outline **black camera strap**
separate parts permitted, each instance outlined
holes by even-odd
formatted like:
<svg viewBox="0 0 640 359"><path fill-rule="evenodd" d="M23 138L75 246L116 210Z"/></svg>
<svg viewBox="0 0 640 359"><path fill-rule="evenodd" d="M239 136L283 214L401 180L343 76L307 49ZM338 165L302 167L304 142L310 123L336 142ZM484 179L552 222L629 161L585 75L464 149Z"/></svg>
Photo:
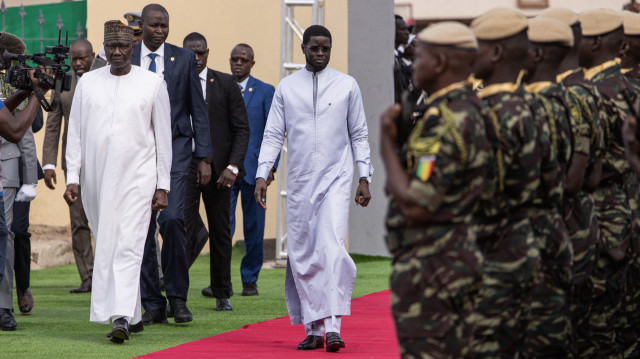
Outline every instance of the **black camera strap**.
<svg viewBox="0 0 640 359"><path fill-rule="evenodd" d="M59 93L60 93L57 88L59 86L56 86L56 90L53 95L52 104L49 103L45 97L42 91L39 87L35 87L33 91L36 96L37 99L40 104L45 111L50 112L56 110L59 104Z"/></svg>

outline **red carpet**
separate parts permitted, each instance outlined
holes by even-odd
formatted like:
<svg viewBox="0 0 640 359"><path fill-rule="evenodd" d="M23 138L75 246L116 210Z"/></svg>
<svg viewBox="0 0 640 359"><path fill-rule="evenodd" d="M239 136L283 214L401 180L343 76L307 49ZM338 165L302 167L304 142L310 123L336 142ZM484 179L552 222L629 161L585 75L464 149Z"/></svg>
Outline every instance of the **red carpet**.
<svg viewBox="0 0 640 359"><path fill-rule="evenodd" d="M334 358L338 356L353 358L399 358L398 347L394 325L390 310L390 292L386 290L352 300L351 316L343 317L341 335L347 347L336 353L329 353L324 349L308 351L296 351L297 345L305 336L302 325L291 326L288 316L244 326L240 329L148 354L143 358L257 358L261 359L276 358ZM251 344L247 344L247 338L251 338Z"/></svg>

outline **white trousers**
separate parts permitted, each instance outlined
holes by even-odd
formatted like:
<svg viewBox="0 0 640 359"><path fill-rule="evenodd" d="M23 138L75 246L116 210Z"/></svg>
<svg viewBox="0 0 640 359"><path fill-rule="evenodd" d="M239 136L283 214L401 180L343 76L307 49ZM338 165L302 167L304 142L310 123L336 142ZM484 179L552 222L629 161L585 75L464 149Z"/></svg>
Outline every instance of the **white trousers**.
<svg viewBox="0 0 640 359"><path fill-rule="evenodd" d="M306 335L324 336L325 333L334 332L339 334L341 325L341 316L332 316L312 322L303 324L305 329Z"/></svg>

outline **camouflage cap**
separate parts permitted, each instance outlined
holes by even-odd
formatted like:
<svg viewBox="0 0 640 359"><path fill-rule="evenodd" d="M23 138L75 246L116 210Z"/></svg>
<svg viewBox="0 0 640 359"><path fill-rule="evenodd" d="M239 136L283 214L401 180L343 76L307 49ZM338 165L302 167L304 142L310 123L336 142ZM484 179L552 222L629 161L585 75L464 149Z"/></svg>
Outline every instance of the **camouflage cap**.
<svg viewBox="0 0 640 359"><path fill-rule="evenodd" d="M625 10L626 11L622 11L624 31L625 35L634 36L640 36L640 14Z"/></svg>
<svg viewBox="0 0 640 359"><path fill-rule="evenodd" d="M527 19L525 15L519 11L511 8L501 7L503 8L495 8L488 11L473 20L470 26L478 40L498 40L510 37L519 33L526 29L528 25Z"/></svg>
<svg viewBox="0 0 640 359"><path fill-rule="evenodd" d="M459 22L446 21L435 24L424 29L417 35L418 40L429 44L451 46L464 49L477 49L478 46L476 38L474 34L469 27Z"/></svg>
<svg viewBox="0 0 640 359"><path fill-rule="evenodd" d="M549 8L541 12L538 16L539 17L553 18L562 22L569 26L576 25L579 21L579 15L570 9L558 7L552 7L554 8Z"/></svg>
<svg viewBox="0 0 640 359"><path fill-rule="evenodd" d="M121 21L117 20L111 20L104 23L104 42L112 41L117 40L133 41L133 30L131 27L124 25Z"/></svg>
<svg viewBox="0 0 640 359"><path fill-rule="evenodd" d="M568 47L572 47L574 43L573 31L571 29L567 24L555 19L547 17L537 17L529 20L528 35L530 41L538 43L558 43Z"/></svg>
<svg viewBox="0 0 640 359"><path fill-rule="evenodd" d="M597 36L606 34L620 28L623 24L623 17L616 11L608 9L597 9L584 12L578 17L581 24L582 32L583 36Z"/></svg>

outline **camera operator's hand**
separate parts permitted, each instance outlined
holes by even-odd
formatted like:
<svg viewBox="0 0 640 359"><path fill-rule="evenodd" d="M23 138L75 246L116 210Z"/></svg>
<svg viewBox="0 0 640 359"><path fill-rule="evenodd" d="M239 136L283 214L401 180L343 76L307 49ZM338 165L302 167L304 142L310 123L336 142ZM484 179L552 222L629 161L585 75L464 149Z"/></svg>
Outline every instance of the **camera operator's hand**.
<svg viewBox="0 0 640 359"><path fill-rule="evenodd" d="M41 86L38 80L35 76L36 69L29 71L29 75L33 85L34 89L37 87L41 90L43 94L47 93L49 89ZM42 73L43 73L53 78L54 74L53 70L49 69L39 68L38 70Z"/></svg>

